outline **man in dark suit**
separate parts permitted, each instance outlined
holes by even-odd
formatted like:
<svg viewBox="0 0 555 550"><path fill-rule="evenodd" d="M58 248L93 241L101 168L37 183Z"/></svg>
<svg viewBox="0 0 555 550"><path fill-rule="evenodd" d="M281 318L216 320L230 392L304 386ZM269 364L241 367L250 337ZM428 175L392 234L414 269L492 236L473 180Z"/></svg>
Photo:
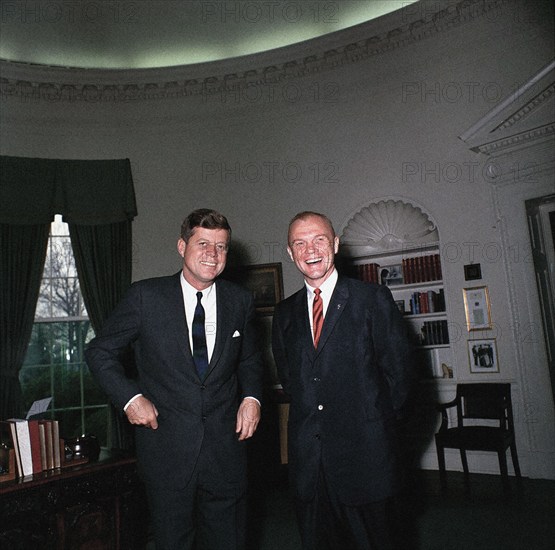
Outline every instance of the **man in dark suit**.
<svg viewBox="0 0 555 550"><path fill-rule="evenodd" d="M124 410L129 421L136 426L136 447L139 466L146 485L157 550L181 550L192 548L195 540L198 548L235 550L245 547L246 440L252 436L259 422L262 387L262 362L255 340L253 300L251 294L234 284L216 278L225 268L231 230L226 218L214 210L201 209L192 212L183 223L177 249L183 260L182 270L176 275L145 280L135 283L107 321L99 335L88 346L86 357L90 370L116 407ZM122 355L129 345L133 346L138 373L137 379L126 378L121 360Z"/></svg>
<svg viewBox="0 0 555 550"><path fill-rule="evenodd" d="M403 321L387 287L338 276L333 262L340 243L328 218L315 212L301 212L290 222L288 236L288 253L304 277L305 287L276 306L273 325L273 351L281 383L290 400L288 432L289 466L297 501L297 513L303 546L307 550L335 549L382 550L395 548L395 497L401 489L401 461L396 425L409 391L412 376L409 346Z"/></svg>

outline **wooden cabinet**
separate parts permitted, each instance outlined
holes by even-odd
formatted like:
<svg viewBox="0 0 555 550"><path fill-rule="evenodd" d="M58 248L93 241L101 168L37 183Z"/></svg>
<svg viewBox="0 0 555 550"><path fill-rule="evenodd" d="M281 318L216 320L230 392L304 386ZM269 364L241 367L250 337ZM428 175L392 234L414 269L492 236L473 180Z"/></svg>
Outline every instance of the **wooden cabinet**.
<svg viewBox="0 0 555 550"><path fill-rule="evenodd" d="M0 482L0 547L12 550L52 549L67 550L103 549L116 550L139 550L146 547L148 518L146 500L142 485L137 475L135 459L129 456L114 455L102 456L98 462L43 473L29 478Z"/></svg>

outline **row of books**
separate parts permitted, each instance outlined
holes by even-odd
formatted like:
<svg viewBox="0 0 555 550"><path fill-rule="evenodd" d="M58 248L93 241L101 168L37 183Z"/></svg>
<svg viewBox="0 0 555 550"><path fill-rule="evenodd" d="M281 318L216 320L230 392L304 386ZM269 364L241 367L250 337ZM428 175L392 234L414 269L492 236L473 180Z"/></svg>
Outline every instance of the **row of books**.
<svg viewBox="0 0 555 550"><path fill-rule="evenodd" d="M424 322L421 328L420 345L434 345L449 344L449 338L447 320L435 320L433 321L428 321Z"/></svg>
<svg viewBox="0 0 555 550"><path fill-rule="evenodd" d="M370 263L368 264L364 264L354 265L353 268L352 276L362 281L367 282L379 283L379 270L380 266L375 263Z"/></svg>
<svg viewBox="0 0 555 550"><path fill-rule="evenodd" d="M18 477L24 477L39 473L43 471L60 468L64 459L64 443L59 434L59 424L57 420L15 419L0 422L2 443L3 445L14 449L16 467Z"/></svg>
<svg viewBox="0 0 555 550"><path fill-rule="evenodd" d="M442 279L441 263L439 254L417 256L403 259L401 264L383 267L376 263L359 264L353 266L352 275L353 276L363 281L390 285L399 284L407 284L436 281Z"/></svg>
<svg viewBox="0 0 555 550"><path fill-rule="evenodd" d="M436 292L431 290L420 292L414 292L411 296L409 302L410 313L414 315L419 314L441 312L445 312L445 298L443 289L440 289Z"/></svg>
<svg viewBox="0 0 555 550"><path fill-rule="evenodd" d="M403 259L402 264L403 280L404 284L434 281L442 279L441 263L439 254L432 254L434 255L417 256Z"/></svg>

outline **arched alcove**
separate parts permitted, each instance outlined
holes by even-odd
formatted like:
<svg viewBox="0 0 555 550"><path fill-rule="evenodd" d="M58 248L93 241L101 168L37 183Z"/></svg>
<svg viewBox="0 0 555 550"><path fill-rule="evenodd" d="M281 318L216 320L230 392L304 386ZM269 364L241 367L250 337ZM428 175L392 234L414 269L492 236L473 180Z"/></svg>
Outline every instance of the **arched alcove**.
<svg viewBox="0 0 555 550"><path fill-rule="evenodd" d="M401 200L386 199L372 203L362 208L349 220L344 229L341 238L342 247L344 255L351 258L355 258L385 254L393 252L426 246L437 245L439 241L439 235L436 223L430 216L419 207Z"/></svg>

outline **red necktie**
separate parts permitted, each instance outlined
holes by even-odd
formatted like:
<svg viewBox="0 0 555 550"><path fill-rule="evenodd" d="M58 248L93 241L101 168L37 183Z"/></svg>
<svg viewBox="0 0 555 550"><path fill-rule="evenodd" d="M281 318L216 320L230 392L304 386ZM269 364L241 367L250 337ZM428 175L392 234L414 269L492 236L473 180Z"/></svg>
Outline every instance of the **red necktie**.
<svg viewBox="0 0 555 550"><path fill-rule="evenodd" d="M314 343L314 347L317 348L319 339L321 334L323 323L323 306L322 299L320 296L321 291L318 287L314 290L313 311L313 321Z"/></svg>

